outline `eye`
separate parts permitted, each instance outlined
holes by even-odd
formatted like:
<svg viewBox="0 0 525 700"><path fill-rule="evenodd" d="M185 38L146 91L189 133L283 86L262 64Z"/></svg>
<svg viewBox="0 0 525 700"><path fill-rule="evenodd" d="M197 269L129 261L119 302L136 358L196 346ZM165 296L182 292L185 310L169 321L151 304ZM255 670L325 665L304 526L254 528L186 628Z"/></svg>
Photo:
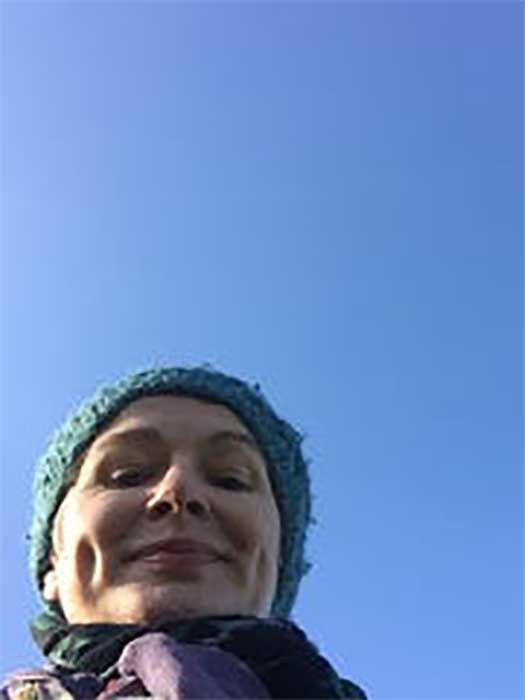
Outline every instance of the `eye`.
<svg viewBox="0 0 525 700"><path fill-rule="evenodd" d="M247 478L234 474L228 474L224 475L216 476L213 479L213 484L218 487L230 491L250 491L252 487Z"/></svg>
<svg viewBox="0 0 525 700"><path fill-rule="evenodd" d="M117 488L132 488L143 484L151 477L152 469L146 466L138 466L133 465L116 468L110 472L108 479L110 487Z"/></svg>

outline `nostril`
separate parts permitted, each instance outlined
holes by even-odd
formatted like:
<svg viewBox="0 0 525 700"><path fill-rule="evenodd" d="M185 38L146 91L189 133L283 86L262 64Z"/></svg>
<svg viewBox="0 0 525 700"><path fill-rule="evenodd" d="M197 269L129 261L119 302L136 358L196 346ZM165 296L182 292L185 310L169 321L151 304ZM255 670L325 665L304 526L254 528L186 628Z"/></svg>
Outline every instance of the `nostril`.
<svg viewBox="0 0 525 700"><path fill-rule="evenodd" d="M206 509L204 505L200 501L194 500L189 500L186 505L188 512L192 514L197 516L201 516L206 513Z"/></svg>
<svg viewBox="0 0 525 700"><path fill-rule="evenodd" d="M154 506L150 511L158 516L162 516L165 515L173 510L173 506L166 501L160 501L154 505Z"/></svg>
<svg viewBox="0 0 525 700"><path fill-rule="evenodd" d="M199 500L195 499L191 499L187 501L181 501L173 499L163 498L148 506L148 509L151 514L156 517L162 517L170 513L179 514L186 510L191 515L198 517L202 517L206 515L208 511L206 505Z"/></svg>

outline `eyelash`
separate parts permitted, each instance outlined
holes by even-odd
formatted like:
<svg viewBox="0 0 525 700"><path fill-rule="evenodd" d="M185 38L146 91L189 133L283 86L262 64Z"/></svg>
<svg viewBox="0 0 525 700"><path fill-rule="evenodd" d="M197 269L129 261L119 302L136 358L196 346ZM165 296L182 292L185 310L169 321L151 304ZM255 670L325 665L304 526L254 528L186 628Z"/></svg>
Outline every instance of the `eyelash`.
<svg viewBox="0 0 525 700"><path fill-rule="evenodd" d="M151 478L152 472L150 468L138 466L129 466L115 469L109 474L108 481L110 487L123 489L139 487ZM228 491L249 491L253 488L248 481L236 475L235 474L220 476L210 476L210 482L211 484Z"/></svg>
<svg viewBox="0 0 525 700"><path fill-rule="evenodd" d="M232 475L227 475L229 476L218 477L213 480L214 485L229 491L251 491L251 485L246 481L236 476Z"/></svg>
<svg viewBox="0 0 525 700"><path fill-rule="evenodd" d="M142 485L151 475L151 471L149 468L137 466L130 466L114 469L109 475L109 485L115 488L132 488Z"/></svg>

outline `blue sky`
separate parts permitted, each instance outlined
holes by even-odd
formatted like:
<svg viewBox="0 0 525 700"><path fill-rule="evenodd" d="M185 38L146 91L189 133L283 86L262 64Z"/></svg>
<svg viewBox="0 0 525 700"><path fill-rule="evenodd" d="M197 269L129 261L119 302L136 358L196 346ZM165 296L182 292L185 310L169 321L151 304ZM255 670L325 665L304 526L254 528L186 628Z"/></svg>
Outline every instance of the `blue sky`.
<svg viewBox="0 0 525 700"><path fill-rule="evenodd" d="M37 607L27 576L24 554L33 464L56 426L97 384L151 363L210 363L261 384L280 412L307 434L305 449L311 460L317 521L308 546L314 567L303 585L294 616L340 672L362 684L373 698L518 698L523 692L522 653L521 297L522 95L522 7L517 3L88 3L2 3L1 112L0 372L2 585L0 673L39 662L25 623Z"/></svg>

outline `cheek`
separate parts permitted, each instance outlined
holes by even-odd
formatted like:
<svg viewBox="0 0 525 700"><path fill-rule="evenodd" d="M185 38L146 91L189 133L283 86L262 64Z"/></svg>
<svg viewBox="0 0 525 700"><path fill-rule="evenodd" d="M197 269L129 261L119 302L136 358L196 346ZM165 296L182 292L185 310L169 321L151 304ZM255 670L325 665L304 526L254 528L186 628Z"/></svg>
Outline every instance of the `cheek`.
<svg viewBox="0 0 525 700"><path fill-rule="evenodd" d="M262 508L258 514L257 523L257 531L260 543L269 559L277 565L279 559L280 549L280 521L278 512L276 507L272 502L271 506L267 504L266 506Z"/></svg>
<svg viewBox="0 0 525 700"><path fill-rule="evenodd" d="M232 530L232 537L236 537L234 550L239 556L236 560L235 590L240 597L235 598L241 603L241 612L264 616L269 616L278 580L280 544L280 521L277 509L274 503L265 501L253 503L238 513L237 527Z"/></svg>
<svg viewBox="0 0 525 700"><path fill-rule="evenodd" d="M82 494L71 499L66 505L60 525L57 544L61 541L63 550L72 554L73 550L87 547L99 551L103 554L110 554L115 544L119 542L127 534L140 513L142 499L137 495L130 493L102 493L87 498Z"/></svg>
<svg viewBox="0 0 525 700"><path fill-rule="evenodd" d="M266 560L275 561L276 566L279 558L280 532L279 515L273 500L266 498L234 502L226 511L227 515L224 519L227 529L227 534L236 551L249 555L264 555Z"/></svg>

